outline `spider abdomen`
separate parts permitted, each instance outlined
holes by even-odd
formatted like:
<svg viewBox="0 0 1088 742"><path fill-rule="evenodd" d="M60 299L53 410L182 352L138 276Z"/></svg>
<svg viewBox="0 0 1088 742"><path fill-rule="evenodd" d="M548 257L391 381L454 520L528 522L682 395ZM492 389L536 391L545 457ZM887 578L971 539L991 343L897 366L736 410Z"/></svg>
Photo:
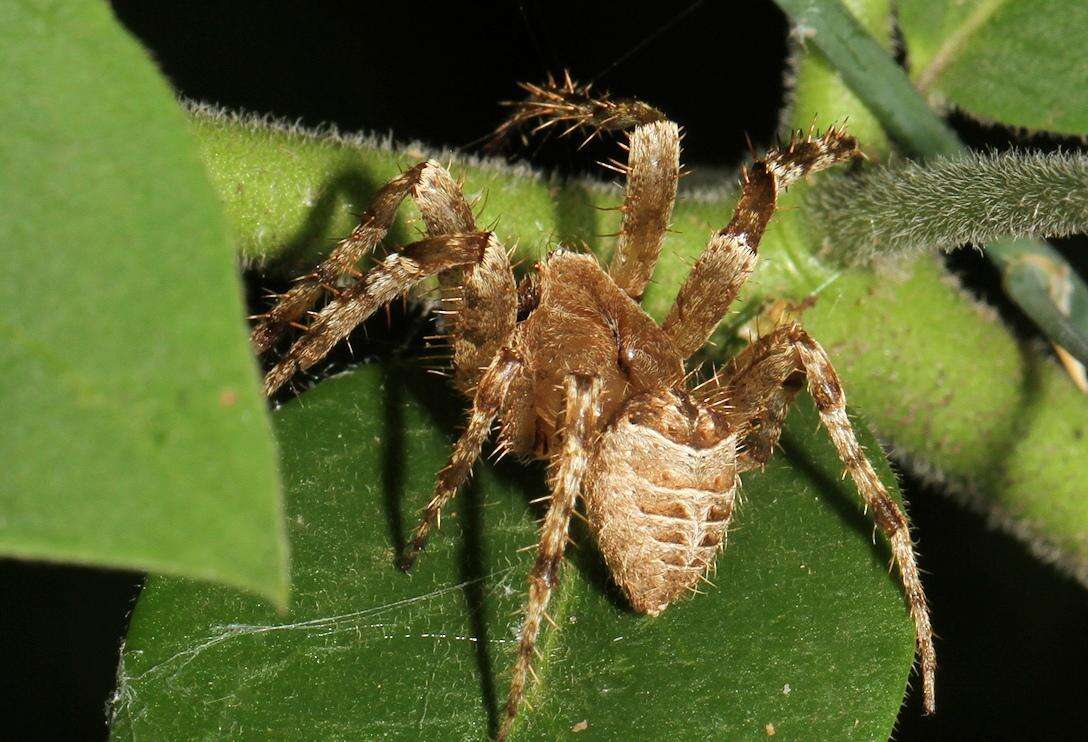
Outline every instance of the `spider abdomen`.
<svg viewBox="0 0 1088 742"><path fill-rule="evenodd" d="M602 554L614 578L636 611L657 616L673 601L691 594L723 548L734 502L736 477L736 441L733 435L704 439L671 436L638 421L637 413L622 414L604 433L588 471L585 495L587 514ZM689 432L698 430L696 417L688 413ZM665 425L666 431L675 433L680 431Z"/></svg>

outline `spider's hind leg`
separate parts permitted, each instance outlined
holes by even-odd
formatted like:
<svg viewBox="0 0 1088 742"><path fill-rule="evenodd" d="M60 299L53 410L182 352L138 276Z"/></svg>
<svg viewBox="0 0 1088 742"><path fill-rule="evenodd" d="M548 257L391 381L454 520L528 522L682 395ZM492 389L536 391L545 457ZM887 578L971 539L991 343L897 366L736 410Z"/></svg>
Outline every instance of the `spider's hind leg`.
<svg viewBox="0 0 1088 742"><path fill-rule="evenodd" d="M846 412L846 400L840 381L824 349L799 325L791 324L780 328L751 345L724 371L718 384L705 386L701 393L706 403L717 407L738 426L747 429L746 439L756 447L746 452L740 463L745 468L752 468L766 460L778 439L787 406L801 389L806 385L840 458L877 525L889 540L914 623L923 689L924 706L927 713L935 711L934 679L936 659L929 613L906 516L888 493L857 440Z"/></svg>
<svg viewBox="0 0 1088 742"><path fill-rule="evenodd" d="M613 161L605 166L626 176L626 194L622 207L622 225L608 272L617 285L636 301L640 299L651 277L670 221L679 179L680 135L678 127L661 112L646 103L630 99L613 99L609 95L592 93L590 85L577 85L567 75L561 83L551 79L542 85L522 84L529 96L526 100L513 104L514 112L498 130L497 137L531 122L536 122L535 132L557 125L565 128L564 134L580 129L588 130L590 139L602 131L624 131L628 133L626 165Z"/></svg>

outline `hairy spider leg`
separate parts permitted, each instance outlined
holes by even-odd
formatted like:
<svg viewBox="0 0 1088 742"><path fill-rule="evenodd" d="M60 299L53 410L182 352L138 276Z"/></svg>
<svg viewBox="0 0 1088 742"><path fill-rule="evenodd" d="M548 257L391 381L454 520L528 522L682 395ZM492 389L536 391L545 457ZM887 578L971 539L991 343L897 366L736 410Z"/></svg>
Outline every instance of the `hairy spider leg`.
<svg viewBox="0 0 1088 742"><path fill-rule="evenodd" d="M421 211L430 238L478 234L472 212L459 187L443 166L431 161L417 164L379 189L352 234L340 242L327 259L288 290L254 328L250 339L258 355L272 346L288 326L296 325L327 290L335 295L329 306L346 313L365 308L371 297L359 284L343 290L337 288L346 276L360 277L356 264L373 250L389 229L404 198L410 196ZM445 309L442 313L453 351L455 385L468 394L509 334L516 320L516 287L507 252L497 240L487 240L478 259L437 268ZM336 343L304 339L298 351L293 348L285 359L306 349L304 369L317 362ZM384 274L411 273L412 256L402 262L394 255L368 273L362 283ZM266 393L271 394L291 376L290 365L279 364L270 384L266 383ZM314 323L306 335L328 331L328 326ZM353 302L363 302L357 309L346 306ZM416 249L410 245L401 252Z"/></svg>
<svg viewBox="0 0 1088 742"><path fill-rule="evenodd" d="M754 268L759 243L776 206L778 195L798 179L860 154L856 140L833 127L820 137L793 137L787 146L772 151L744 171L742 193L730 223L712 237L682 286L662 327L682 357L687 358L704 346Z"/></svg>
<svg viewBox="0 0 1088 742"><path fill-rule="evenodd" d="M621 208L623 216L622 225L608 271L617 285L636 301L640 300L650 279L659 256L664 236L669 226L676 195L680 163L680 139L678 126L670 121L659 121L640 125L629 134L625 200Z"/></svg>
<svg viewBox="0 0 1088 742"><path fill-rule="evenodd" d="M615 283L636 301L640 299L652 275L672 214L680 171L680 129L660 111L645 103L630 99L614 99L605 93L593 95L590 85L578 85L567 75L561 83L551 79L542 85L521 84L529 94L526 100L511 104L514 111L498 130L497 137L530 122L537 122L534 132L544 130L555 125L565 126L564 135L579 129L590 130L587 141L603 131L623 131L628 133L626 166L614 160L602 165L626 176L625 202L619 207L624 217L608 272Z"/></svg>
<svg viewBox="0 0 1088 742"><path fill-rule="evenodd" d="M413 534L411 541L400 562L400 567L405 571L410 570L424 547L433 528L441 525L441 510L454 496L470 475L472 466L479 457L481 448L489 435L493 424L507 395L512 381L522 366L522 361L511 349L502 349L480 379L476 388L468 423L458 440L447 464L438 475L434 494Z"/></svg>
<svg viewBox="0 0 1088 742"><path fill-rule="evenodd" d="M441 327L453 352L454 385L468 396L513 330L517 315L517 289L509 257L498 241L488 244L479 263L439 273L439 281L442 289L443 309ZM477 230L471 208L465 199L462 190L446 169L434 163L428 163L421 175L414 199L431 236L473 232Z"/></svg>
<svg viewBox="0 0 1088 742"><path fill-rule="evenodd" d="M804 387L804 374L797 370L798 363L792 345L781 342L781 335L790 331L789 326L774 330L747 346L694 393L705 403L716 408L735 425L746 429L738 459L738 470L742 472L763 467L772 456L781 434L790 404Z"/></svg>
<svg viewBox="0 0 1088 742"><path fill-rule="evenodd" d="M719 388L710 392L705 401L711 405L722 405L722 411L739 425L765 416L767 408L790 402L805 382L838 454L875 522L889 540L915 626L917 649L923 686L923 701L926 714L935 712L934 678L936 659L929 613L906 517L895 501L891 499L857 440L846 412L846 398L837 374L823 348L800 325L792 324L780 328L753 344L741 357L741 362L725 371L726 376ZM771 425L757 422L766 445L773 449L781 433L781 421L773 419Z"/></svg>
<svg viewBox="0 0 1088 742"><path fill-rule="evenodd" d="M390 228L400 203L411 193L418 183L427 163L420 163L387 183L375 195L352 232L338 243L328 257L309 274L301 277L292 288L280 296L275 306L262 316L251 332L250 342L258 355L263 354L275 343L286 329L303 317L326 291L333 290L347 277L356 273L356 267L361 259L372 252Z"/></svg>
<svg viewBox="0 0 1088 742"><path fill-rule="evenodd" d="M499 742L507 739L526 691L538 636L553 589L557 584L571 518L582 487L590 456L592 439L596 432L601 399L602 385L600 378L571 374L565 378L565 392L563 446L552 461L550 504L543 524L537 557L529 577L529 593L504 717L498 736Z"/></svg>
<svg viewBox="0 0 1088 742"><path fill-rule="evenodd" d="M391 253L368 272L363 279L337 296L324 307L309 327L265 377L264 388L266 395L271 395L297 372L306 370L322 359L334 345L379 308L395 299L423 279L449 269L481 262L490 243L497 243L497 238L490 231L428 238L411 244L396 252Z"/></svg>

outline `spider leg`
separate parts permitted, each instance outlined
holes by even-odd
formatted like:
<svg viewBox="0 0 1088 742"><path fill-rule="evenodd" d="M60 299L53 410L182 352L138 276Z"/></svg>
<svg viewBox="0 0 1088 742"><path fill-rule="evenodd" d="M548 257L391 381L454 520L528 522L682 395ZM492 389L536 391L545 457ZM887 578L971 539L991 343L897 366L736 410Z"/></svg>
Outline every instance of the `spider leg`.
<svg viewBox="0 0 1088 742"><path fill-rule="evenodd" d="M443 302L442 327L449 336L453 352L454 382L458 389L469 395L514 328L517 314L517 288L508 255L498 241L488 242L480 261L467 266L452 269L439 274ZM432 163L421 174L414 197L430 236L477 232L475 220L461 189L445 168Z"/></svg>
<svg viewBox="0 0 1088 742"><path fill-rule="evenodd" d="M264 378L265 395L271 395L297 372L304 371L322 359L334 345L380 307L388 303L423 279L451 268L478 263L483 257L490 243L498 243L492 232L480 232L434 237L418 241L390 254L368 272L362 280L340 294L322 309L304 335L300 337Z"/></svg>
<svg viewBox="0 0 1088 742"><path fill-rule="evenodd" d="M789 379L768 396L759 425L753 425L748 435L742 443L743 449L738 456L738 472L744 472L756 468L762 468L771 457L780 438L789 408L799 390L792 387Z"/></svg>
<svg viewBox="0 0 1088 742"><path fill-rule="evenodd" d="M608 272L618 286L636 301L640 300L651 277L660 252L663 239L668 228L676 195L679 172L680 140L678 127L671 120L639 125L629 136L626 195L622 206L623 222Z"/></svg>
<svg viewBox="0 0 1088 742"><path fill-rule="evenodd" d="M522 84L529 95L527 100L514 104L514 114L497 130L499 136L530 122L538 122L534 132L558 125L565 127L565 133L578 129L589 129L591 138L601 131L621 130L628 132L628 160L626 165L613 162L605 166L626 175L626 195L621 210L623 217L616 247L609 268L609 273L617 285L636 301L640 299L650 279L670 221L679 179L680 135L678 127L661 112L645 103L628 99L614 99L606 94L593 94L589 85L577 85L567 75L561 83L551 79L542 85Z"/></svg>
<svg viewBox="0 0 1088 742"><path fill-rule="evenodd" d="M857 140L832 127L821 137L792 138L787 147L772 150L763 158L744 171L742 192L730 223L711 237L706 248L693 267L662 326L682 357L688 358L706 343L755 265L758 245L776 206L778 195L792 183L806 175L858 155Z"/></svg>
<svg viewBox="0 0 1088 742"><path fill-rule="evenodd" d="M481 378L477 386L468 423L455 446L448 463L438 475L434 493L406 551L402 556L399 566L405 571L410 570L424 547L433 528L441 522L441 510L457 492L467 479L505 399L512 380L522 365L521 359L508 349L503 349L496 356Z"/></svg>
<svg viewBox="0 0 1088 742"><path fill-rule="evenodd" d="M934 678L936 658L927 603L920 578L907 519L895 501L891 499L858 442L846 412L846 400L840 381L824 349L798 325L792 324L780 328L751 346L725 371L723 383L703 397L709 404L717 406L738 424L750 425L753 418L758 419L756 439L769 447L765 450L750 452L749 469L765 460L781 432L781 420L776 417L779 409L783 411L805 382L840 458L856 485L859 493L877 524L889 540L914 622L926 713L935 711Z"/></svg>
<svg viewBox="0 0 1088 742"><path fill-rule="evenodd" d="M352 274L359 261L373 250L390 228L400 203L417 185L427 163L420 163L389 182L377 192L352 233L339 242L327 258L311 273L301 278L293 287L280 297L277 303L252 330L250 340L257 354L263 354L275 343L289 325L298 321L318 300L328 287L337 286L344 277Z"/></svg>
<svg viewBox="0 0 1088 742"><path fill-rule="evenodd" d="M362 216L359 224L313 272L301 278L253 328L250 341L259 355L275 343L288 326L296 325L330 287L338 286L346 276L358 276L355 265L370 253L387 233L404 198L411 197L419 207L430 237L477 233L471 209L458 185L440 164L425 162L412 167L380 189ZM506 252L497 240L488 240L479 259L438 270L445 304L445 325L451 337L456 383L463 392L472 388L512 330L516 319L516 291L513 274ZM359 290L357 285L344 291L330 306L346 296L358 297ZM465 308L450 311L454 305Z"/></svg>
<svg viewBox="0 0 1088 742"><path fill-rule="evenodd" d="M565 430L562 449L554 460L551 480L552 496L542 529L537 557L529 577L529 594L504 717L498 736L499 742L507 739L526 691L538 635L552 591L557 584L570 521L580 493L590 454L591 440L599 413L602 384L600 378L568 375L565 385Z"/></svg>
<svg viewBox="0 0 1088 742"><path fill-rule="evenodd" d="M776 330L749 345L720 370L709 383L703 384L696 394L705 404L715 407L735 425L745 427L747 433L742 439L738 459L738 470L742 472L762 467L771 457L780 438L789 406L804 386L804 374L798 368L797 356L790 337L794 327L787 326Z"/></svg>

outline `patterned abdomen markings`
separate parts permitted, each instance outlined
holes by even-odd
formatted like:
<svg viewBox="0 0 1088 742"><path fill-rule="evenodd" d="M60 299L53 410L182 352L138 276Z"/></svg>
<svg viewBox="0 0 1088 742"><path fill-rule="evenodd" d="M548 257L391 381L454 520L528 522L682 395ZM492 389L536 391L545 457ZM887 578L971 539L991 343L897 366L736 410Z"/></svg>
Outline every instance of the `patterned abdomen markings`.
<svg viewBox="0 0 1088 742"><path fill-rule="evenodd" d="M718 550L724 546L736 488L736 438L732 434L721 437L719 428L708 423L706 410L688 411L689 430L670 429L663 432L640 422L638 415L627 408L604 433L591 462L585 492L587 514L608 568L636 611L656 616L675 600L692 594L697 583L713 565Z"/></svg>

